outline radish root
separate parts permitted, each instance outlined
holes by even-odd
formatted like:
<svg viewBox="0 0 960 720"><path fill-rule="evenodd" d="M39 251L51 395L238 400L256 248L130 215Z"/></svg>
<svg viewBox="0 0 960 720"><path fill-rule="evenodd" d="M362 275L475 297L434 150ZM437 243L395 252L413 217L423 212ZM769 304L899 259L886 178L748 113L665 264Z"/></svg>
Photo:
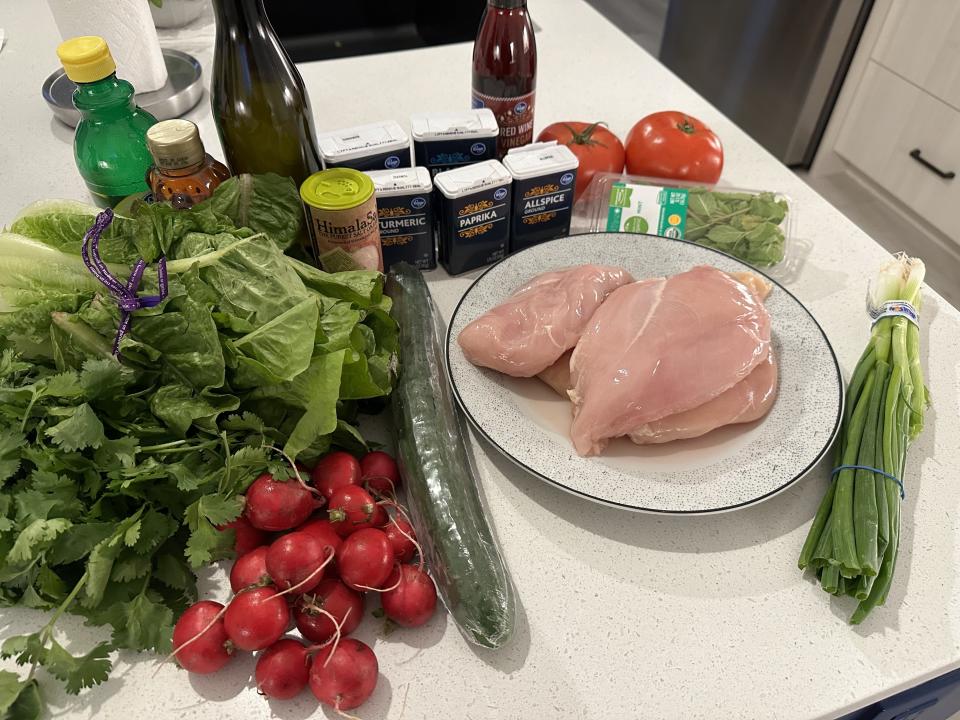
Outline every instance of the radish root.
<svg viewBox="0 0 960 720"><path fill-rule="evenodd" d="M392 586L388 588L377 588L361 585L354 585L353 587L367 591L384 593L382 592L388 592L397 588L400 584L402 580L402 573L400 573L397 582ZM399 563L395 563L395 567L399 567Z"/></svg>
<svg viewBox="0 0 960 720"><path fill-rule="evenodd" d="M305 578L298 583L276 594L276 596L279 597L286 595L297 590L301 587L307 584L312 580L320 573L322 573L324 569L334 558L334 549L329 545L327 545L323 548L330 551L327 557L321 565L312 572Z"/></svg>
<svg viewBox="0 0 960 720"><path fill-rule="evenodd" d="M339 699L334 708L335 712L340 716L349 720L363 720L357 716L351 714L341 710L339 704Z"/></svg>
<svg viewBox="0 0 960 720"><path fill-rule="evenodd" d="M391 516L390 521L396 528L399 533L410 541L415 546L419 560L418 566L418 570L423 571L424 564L423 551L422 547L414 537L407 533L400 527L395 518ZM409 522L409 519L405 518Z"/></svg>
<svg viewBox="0 0 960 720"><path fill-rule="evenodd" d="M377 496L385 498L396 498L396 489L395 484L389 477L382 475L375 476L367 476L364 481L364 486L368 491ZM382 480L389 484L390 488L390 495L385 495L369 487L369 480Z"/></svg>
<svg viewBox="0 0 960 720"><path fill-rule="evenodd" d="M336 631L333 640L333 646L327 656L322 667L326 667L336 650L339 644L339 642L342 636L342 627L353 608L348 608L347 612L344 615L343 621L338 624L335 619L333 621L336 626ZM322 648L326 646L329 642L322 645Z"/></svg>

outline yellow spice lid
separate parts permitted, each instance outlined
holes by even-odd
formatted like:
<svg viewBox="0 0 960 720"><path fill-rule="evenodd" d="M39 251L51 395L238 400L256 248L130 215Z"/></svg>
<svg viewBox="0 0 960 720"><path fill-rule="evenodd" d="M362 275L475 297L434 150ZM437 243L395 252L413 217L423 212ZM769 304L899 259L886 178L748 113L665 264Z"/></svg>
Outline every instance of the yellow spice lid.
<svg viewBox="0 0 960 720"><path fill-rule="evenodd" d="M116 66L105 40L98 36L80 36L66 40L57 47L57 54L68 78L76 83L93 82L107 77L116 70Z"/></svg>
<svg viewBox="0 0 960 720"><path fill-rule="evenodd" d="M322 210L343 210L356 207L367 201L374 193L374 185L372 179L364 173L350 168L333 168L315 173L306 179L300 189L301 198L307 204Z"/></svg>

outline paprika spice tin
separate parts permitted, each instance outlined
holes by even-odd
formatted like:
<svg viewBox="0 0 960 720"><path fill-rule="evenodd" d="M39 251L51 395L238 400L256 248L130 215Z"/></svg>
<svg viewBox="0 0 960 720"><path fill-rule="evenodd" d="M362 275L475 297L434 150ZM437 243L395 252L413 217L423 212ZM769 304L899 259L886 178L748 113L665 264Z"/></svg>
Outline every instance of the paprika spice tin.
<svg viewBox="0 0 960 720"><path fill-rule="evenodd" d="M441 262L450 274L459 274L496 261L506 256L509 241L511 196L510 189L512 178L502 163L495 159L439 173L434 179L439 201L438 248Z"/></svg>

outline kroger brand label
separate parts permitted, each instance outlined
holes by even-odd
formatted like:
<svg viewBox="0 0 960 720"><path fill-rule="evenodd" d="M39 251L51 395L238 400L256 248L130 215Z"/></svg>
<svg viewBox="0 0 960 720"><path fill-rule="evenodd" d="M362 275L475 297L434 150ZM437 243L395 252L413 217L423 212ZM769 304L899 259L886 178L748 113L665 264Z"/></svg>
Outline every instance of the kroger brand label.
<svg viewBox="0 0 960 720"><path fill-rule="evenodd" d="M488 264L505 257L509 238L510 195L507 186L488 189L459 198L450 199L440 194L441 206L439 244L441 262L451 274L458 274Z"/></svg>
<svg viewBox="0 0 960 720"><path fill-rule="evenodd" d="M511 253L541 242L568 234L571 220L576 172L554 173L524 180L513 180L513 197Z"/></svg>
<svg viewBox="0 0 960 720"><path fill-rule="evenodd" d="M444 140L414 141L414 155L416 164L427 167L430 171L432 177L438 173L456 167L496 158L496 138L485 138L481 140L467 137Z"/></svg>
<svg viewBox="0 0 960 720"><path fill-rule="evenodd" d="M434 248L433 214L429 195L424 194L377 197L381 244L385 271L396 262L405 261L421 269L431 269L436 267L436 260Z"/></svg>
<svg viewBox="0 0 960 720"><path fill-rule="evenodd" d="M520 96L510 97L495 97L473 90L472 107L477 108L486 107L492 110L495 114L500 131L499 142L499 153L502 157L509 149L529 144L533 139L535 92Z"/></svg>
<svg viewBox="0 0 960 720"><path fill-rule="evenodd" d="M684 238L689 193L688 189L641 185L622 182L617 182L612 185L610 194L606 230L611 231L620 231L636 233L646 233L680 239Z"/></svg>
<svg viewBox="0 0 960 720"><path fill-rule="evenodd" d="M341 167L347 167L362 171L389 169L395 169L399 167L411 167L411 152L407 149L383 152L376 152L348 160L326 162L326 168Z"/></svg>

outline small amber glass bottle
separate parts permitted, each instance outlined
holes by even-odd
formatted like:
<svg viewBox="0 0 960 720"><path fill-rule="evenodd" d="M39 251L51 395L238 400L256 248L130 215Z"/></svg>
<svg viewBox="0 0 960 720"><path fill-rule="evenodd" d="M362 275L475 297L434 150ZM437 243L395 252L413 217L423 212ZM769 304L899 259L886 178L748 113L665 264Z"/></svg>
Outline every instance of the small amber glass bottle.
<svg viewBox="0 0 960 720"><path fill-rule="evenodd" d="M206 153L195 124L186 120L174 119L160 122L150 128L146 134L147 144L155 164L148 170L146 179L156 201L169 201L175 208L186 209L209 198L220 183L231 176L226 166Z"/></svg>

